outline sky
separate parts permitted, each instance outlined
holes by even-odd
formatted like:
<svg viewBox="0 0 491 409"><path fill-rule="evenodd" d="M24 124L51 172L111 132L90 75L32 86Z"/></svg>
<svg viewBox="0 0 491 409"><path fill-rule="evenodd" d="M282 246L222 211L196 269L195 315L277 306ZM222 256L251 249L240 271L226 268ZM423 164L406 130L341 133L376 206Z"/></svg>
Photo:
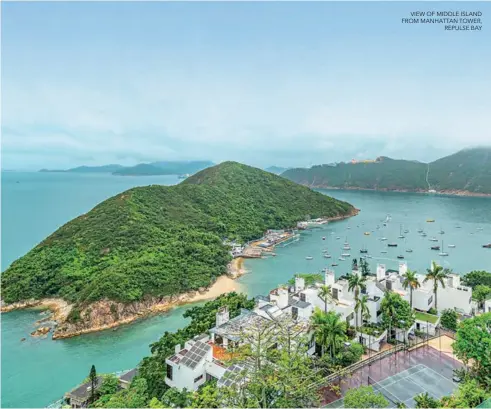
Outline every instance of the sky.
<svg viewBox="0 0 491 409"><path fill-rule="evenodd" d="M2 142L2 169L68 168L73 166L118 163L125 165L162 160L235 160L256 166L301 166L381 156L429 161L466 147L491 143L491 3L326 2L212 3L188 2L96 2L8 3L2 2ZM401 19L418 10L451 11L482 11L482 31L445 31L442 25L401 23Z"/></svg>

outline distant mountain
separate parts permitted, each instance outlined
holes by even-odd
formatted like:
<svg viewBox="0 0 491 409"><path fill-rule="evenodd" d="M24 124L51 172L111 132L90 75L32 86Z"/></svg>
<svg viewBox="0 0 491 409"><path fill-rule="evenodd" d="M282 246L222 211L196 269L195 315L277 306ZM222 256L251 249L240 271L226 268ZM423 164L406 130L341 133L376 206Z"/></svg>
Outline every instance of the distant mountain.
<svg viewBox="0 0 491 409"><path fill-rule="evenodd" d="M491 148L482 147L462 150L454 154L437 160L428 164L416 161L402 160L397 160L386 157L380 157L375 160L355 161L330 165L314 166L308 169L304 168L291 169L284 172L282 176L295 182L317 188L366 189L375 190L406 191L424 192L434 190L441 193L460 194L491 194Z"/></svg>
<svg viewBox="0 0 491 409"><path fill-rule="evenodd" d="M96 166L81 166L65 170L58 170L42 169L38 172L57 172L80 173L112 173L120 169L125 168L121 165L115 164L108 164L110 165Z"/></svg>
<svg viewBox="0 0 491 409"><path fill-rule="evenodd" d="M290 168L286 168L275 166L271 166L267 168L266 167L265 171L275 174L279 175L283 173L284 172Z"/></svg>
<svg viewBox="0 0 491 409"><path fill-rule="evenodd" d="M155 162L147 164L139 164L135 166L122 168L113 172L114 175L125 176L170 175L193 174L199 171L214 165L211 161L163 161L161 162Z"/></svg>

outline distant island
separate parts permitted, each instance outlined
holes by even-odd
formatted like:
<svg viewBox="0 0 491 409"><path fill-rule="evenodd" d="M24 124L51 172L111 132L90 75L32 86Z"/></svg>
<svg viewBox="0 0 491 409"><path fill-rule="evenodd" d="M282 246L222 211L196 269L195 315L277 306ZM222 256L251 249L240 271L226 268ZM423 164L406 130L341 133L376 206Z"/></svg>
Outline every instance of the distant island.
<svg viewBox="0 0 491 409"><path fill-rule="evenodd" d="M193 174L199 171L214 165L214 163L210 161L159 161L161 162L143 163L133 166L124 166L117 164L113 164L101 166L81 166L65 170L57 170L41 169L40 172L52 172L75 173L109 173L118 176L144 176L167 175L180 175Z"/></svg>
<svg viewBox="0 0 491 409"><path fill-rule="evenodd" d="M482 147L463 150L430 163L424 163L416 161L391 159L387 157L379 157L373 160L354 160L350 162L316 166L309 168L298 168L285 171L280 175L290 180L314 188L362 189L371 190L437 193L459 195L491 195L491 147Z"/></svg>
<svg viewBox="0 0 491 409"><path fill-rule="evenodd" d="M11 264L1 276L3 311L38 305L48 306L56 311L55 318L59 323L53 335L56 339L107 328L137 319L148 312L171 307L197 291L203 291L225 273L231 260L229 241L243 243L262 236L266 230L291 228L308 216L338 219L355 215L358 211L348 203L337 200L265 171L234 162L225 162L196 173L177 185L171 186L156 185L133 188L104 201L88 212L65 224L25 255Z"/></svg>
<svg viewBox="0 0 491 409"><path fill-rule="evenodd" d="M96 166L81 166L65 170L61 170L53 169L55 170L46 169L42 169L38 172L56 172L79 173L112 173L124 168L124 166L116 164L108 164L110 165Z"/></svg>
<svg viewBox="0 0 491 409"><path fill-rule="evenodd" d="M275 166L271 166L267 168L264 169L267 171L271 173L273 173L279 175L288 170L290 168L286 168Z"/></svg>

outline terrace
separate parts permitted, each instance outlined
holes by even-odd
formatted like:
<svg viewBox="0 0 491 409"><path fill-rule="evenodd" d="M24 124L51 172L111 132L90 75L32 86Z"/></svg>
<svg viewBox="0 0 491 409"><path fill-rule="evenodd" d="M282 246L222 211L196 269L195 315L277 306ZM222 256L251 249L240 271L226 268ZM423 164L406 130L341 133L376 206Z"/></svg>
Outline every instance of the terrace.
<svg viewBox="0 0 491 409"><path fill-rule="evenodd" d="M435 315L417 311L419 312L415 312L415 316L416 320L430 323L434 325L438 323L439 319L439 317Z"/></svg>

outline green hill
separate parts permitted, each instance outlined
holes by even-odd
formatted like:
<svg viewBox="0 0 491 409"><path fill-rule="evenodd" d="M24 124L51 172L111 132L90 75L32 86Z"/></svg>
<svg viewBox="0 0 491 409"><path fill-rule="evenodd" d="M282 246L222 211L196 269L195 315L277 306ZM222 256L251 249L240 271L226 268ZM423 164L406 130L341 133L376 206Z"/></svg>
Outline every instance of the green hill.
<svg viewBox="0 0 491 409"><path fill-rule="evenodd" d="M454 154L427 164L415 161L401 160L396 160L385 157L381 157L372 162L350 163L341 163L334 165L325 165L315 166L309 169L301 168L287 170L281 176L298 183L320 188L325 187L352 189L394 190L413 191L426 191L430 189L450 193L458 191L491 194L491 148L474 148L460 151Z"/></svg>
<svg viewBox="0 0 491 409"><path fill-rule="evenodd" d="M491 193L491 148L475 148L460 151L452 155L436 160L430 164L429 181L433 189L449 191L454 190L464 190L477 193Z"/></svg>
<svg viewBox="0 0 491 409"><path fill-rule="evenodd" d="M207 286L226 271L227 264L230 260L229 249L222 244L224 238L236 239L244 242L260 236L267 228L289 228L308 214L313 217L346 215L353 211L352 205L326 196L267 172L233 162L226 162L197 173L176 186L153 186L133 188L104 201L87 213L67 223L10 266L1 276L3 300L8 303L34 298L59 297L78 304L86 304L103 298L124 302L141 300L146 296L162 297L181 293Z"/></svg>

